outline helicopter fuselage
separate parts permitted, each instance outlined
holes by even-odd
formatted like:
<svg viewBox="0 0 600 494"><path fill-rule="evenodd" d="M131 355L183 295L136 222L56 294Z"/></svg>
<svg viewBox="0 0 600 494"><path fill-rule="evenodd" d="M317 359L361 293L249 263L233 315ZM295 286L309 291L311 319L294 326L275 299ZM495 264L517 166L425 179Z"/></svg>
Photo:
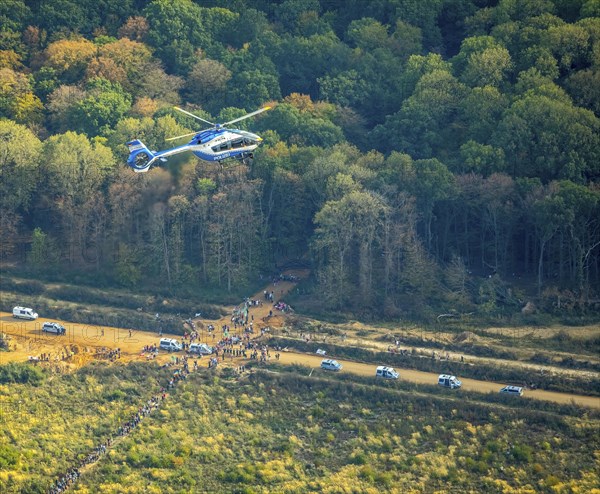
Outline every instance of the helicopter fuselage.
<svg viewBox="0 0 600 494"><path fill-rule="evenodd" d="M201 159L207 161L222 161L229 158L243 158L256 149L262 140L258 135L249 132L238 130L234 132L224 129L202 131L196 135L188 144L186 148Z"/></svg>

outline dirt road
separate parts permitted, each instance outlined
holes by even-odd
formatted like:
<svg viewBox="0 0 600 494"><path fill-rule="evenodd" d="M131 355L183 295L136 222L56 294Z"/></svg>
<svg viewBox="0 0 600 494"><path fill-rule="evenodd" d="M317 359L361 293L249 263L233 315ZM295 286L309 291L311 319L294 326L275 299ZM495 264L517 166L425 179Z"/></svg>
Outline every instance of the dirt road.
<svg viewBox="0 0 600 494"><path fill-rule="evenodd" d="M16 321L7 313L0 313L0 330L11 335L11 345L16 345L16 351L0 352L0 365L12 361L26 361L31 356L38 356L44 353L49 353L52 361L63 354L66 348L76 348L78 353L71 358L63 362L67 365L80 366L96 358L96 349L104 347L111 349L120 348L123 361L139 360L143 361L147 359L141 352L143 346L158 343L159 335L141 331L132 331L131 336L128 330L109 327L99 327L68 323L64 323L68 333L64 336L49 335L41 332L42 321ZM540 390L527 390L525 396L529 398L551 401L563 404L574 402L579 405L600 409L600 398ZM322 356L291 352L281 352L280 362L286 364L300 364L315 368L319 368ZM398 368L401 379L421 384L436 384L437 374ZM479 392L498 392L502 384L461 378L463 385L462 392L473 390ZM374 376L376 365L339 360L344 366L343 371L365 376ZM256 316L263 313L268 314L269 308L263 304L263 308L257 308ZM162 353L158 356L160 361L171 359L171 354ZM205 332L202 340L211 342Z"/></svg>
<svg viewBox="0 0 600 494"><path fill-rule="evenodd" d="M568 404L573 402L579 405L594 408L600 408L600 398L541 390L526 390L523 396L529 398L550 401L562 404ZM318 369L323 356L289 352L281 352L280 362L287 364L299 364ZM437 383L438 374L436 374L409 369L395 368L400 374L400 379L420 384L433 384ZM462 383L462 388L460 392L471 391L486 393L490 392L497 393L503 385L498 383L489 382L470 379L464 379L458 376ZM376 364L367 364L337 359L343 366L342 372L348 372L363 376L372 376L374 380Z"/></svg>
<svg viewBox="0 0 600 494"><path fill-rule="evenodd" d="M101 349L120 349L122 361L140 360L144 361L148 358L141 353L145 345L158 344L160 336L155 333L103 326L94 326L58 321L68 329L66 335L60 336L43 333L41 329L43 322L56 320L41 317L35 321L15 320L10 313L0 312L0 331L10 335L11 352L0 352L0 364L16 361L27 361L31 357L38 357L44 353L49 354L51 362L58 362L68 368L77 368L97 358ZM271 304L265 301L262 290L252 298L264 303L250 308L249 317L253 321L256 335L260 335L260 329L266 326L276 328L283 327L286 315L274 309ZM600 398L540 390L527 390L525 397L551 401L563 404L573 403L594 408L600 408ZM213 324L216 330L210 336L206 330L200 330L200 341L212 344L221 337L220 326L231 323L229 315L216 321L212 320L195 319L198 328ZM295 363L319 368L322 356L290 352L281 352L281 363ZM422 384L436 384L437 374L398 368L401 379ZM502 384L461 378L463 385L461 392L475 391L480 392L498 392ZM365 376L374 376L376 365L339 360L344 366L343 371ZM281 300L296 284L288 281L279 281L264 288L268 292L274 291L274 301ZM158 361L165 361L171 358L171 354L159 353ZM180 338L180 336L164 333L164 337ZM70 351L74 355L63 359ZM269 311L273 311L273 317L268 318ZM234 359L233 365L240 365Z"/></svg>

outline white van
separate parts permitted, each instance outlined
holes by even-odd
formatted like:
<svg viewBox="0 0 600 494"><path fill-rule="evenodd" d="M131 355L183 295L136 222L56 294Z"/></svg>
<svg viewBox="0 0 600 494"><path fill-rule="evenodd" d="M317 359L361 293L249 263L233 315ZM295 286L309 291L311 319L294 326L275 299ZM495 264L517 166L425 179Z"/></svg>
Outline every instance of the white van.
<svg viewBox="0 0 600 494"><path fill-rule="evenodd" d="M13 317L16 318L20 318L30 320L34 320L38 318L38 314L31 309L32 308L27 308L18 306L13 308Z"/></svg>
<svg viewBox="0 0 600 494"><path fill-rule="evenodd" d="M193 353L201 355L211 355L213 352L213 348L203 343L191 343L189 346L188 351L189 353Z"/></svg>
<svg viewBox="0 0 600 494"><path fill-rule="evenodd" d="M461 387L462 382L452 375L443 374L438 376L438 384L445 387L452 389L456 389Z"/></svg>
<svg viewBox="0 0 600 494"><path fill-rule="evenodd" d="M55 322L44 322L42 329L43 332L53 333L59 335L61 335L66 333L66 328L60 324Z"/></svg>
<svg viewBox="0 0 600 494"><path fill-rule="evenodd" d="M342 369L342 365L335 360L329 359L323 359L320 366L323 369L333 371L339 371Z"/></svg>
<svg viewBox="0 0 600 494"><path fill-rule="evenodd" d="M166 338L162 338L159 344L159 348L164 350L171 351L181 351L182 349L182 344L178 341L174 339Z"/></svg>
<svg viewBox="0 0 600 494"><path fill-rule="evenodd" d="M378 366L376 370L376 377L379 377L387 379L397 379L399 378L399 374L394 368L382 366Z"/></svg>

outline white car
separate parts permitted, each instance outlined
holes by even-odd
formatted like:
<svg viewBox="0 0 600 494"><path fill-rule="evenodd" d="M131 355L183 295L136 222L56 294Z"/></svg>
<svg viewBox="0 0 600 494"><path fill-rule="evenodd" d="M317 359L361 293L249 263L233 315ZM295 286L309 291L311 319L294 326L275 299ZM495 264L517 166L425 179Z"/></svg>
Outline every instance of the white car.
<svg viewBox="0 0 600 494"><path fill-rule="evenodd" d="M335 371L339 371L342 369L342 365L340 363L335 360L329 359L324 359L321 363L320 367L325 370Z"/></svg>
<svg viewBox="0 0 600 494"><path fill-rule="evenodd" d="M211 355L213 352L213 348L203 343L193 343L189 345L188 351L189 353L193 353L201 355Z"/></svg>
<svg viewBox="0 0 600 494"><path fill-rule="evenodd" d="M44 322L42 329L43 332L53 333L59 335L61 335L66 333L66 328L60 324L55 322Z"/></svg>
<svg viewBox="0 0 600 494"><path fill-rule="evenodd" d="M394 368L382 366L378 366L376 370L376 377L379 377L387 379L397 379L399 378L399 374Z"/></svg>
<svg viewBox="0 0 600 494"><path fill-rule="evenodd" d="M521 387L509 385L502 388L501 387L500 393L505 394L518 396L522 396L523 394L523 388Z"/></svg>

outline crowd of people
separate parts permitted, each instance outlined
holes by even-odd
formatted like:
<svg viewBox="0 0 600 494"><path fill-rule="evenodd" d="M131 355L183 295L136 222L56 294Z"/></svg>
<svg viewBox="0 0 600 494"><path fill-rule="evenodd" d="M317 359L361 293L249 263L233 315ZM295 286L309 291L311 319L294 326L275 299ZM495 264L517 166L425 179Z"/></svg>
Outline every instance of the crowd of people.
<svg viewBox="0 0 600 494"><path fill-rule="evenodd" d="M121 358L121 348L116 348L112 349L107 347L101 347L96 349L96 356L100 358L106 358L113 362Z"/></svg>

